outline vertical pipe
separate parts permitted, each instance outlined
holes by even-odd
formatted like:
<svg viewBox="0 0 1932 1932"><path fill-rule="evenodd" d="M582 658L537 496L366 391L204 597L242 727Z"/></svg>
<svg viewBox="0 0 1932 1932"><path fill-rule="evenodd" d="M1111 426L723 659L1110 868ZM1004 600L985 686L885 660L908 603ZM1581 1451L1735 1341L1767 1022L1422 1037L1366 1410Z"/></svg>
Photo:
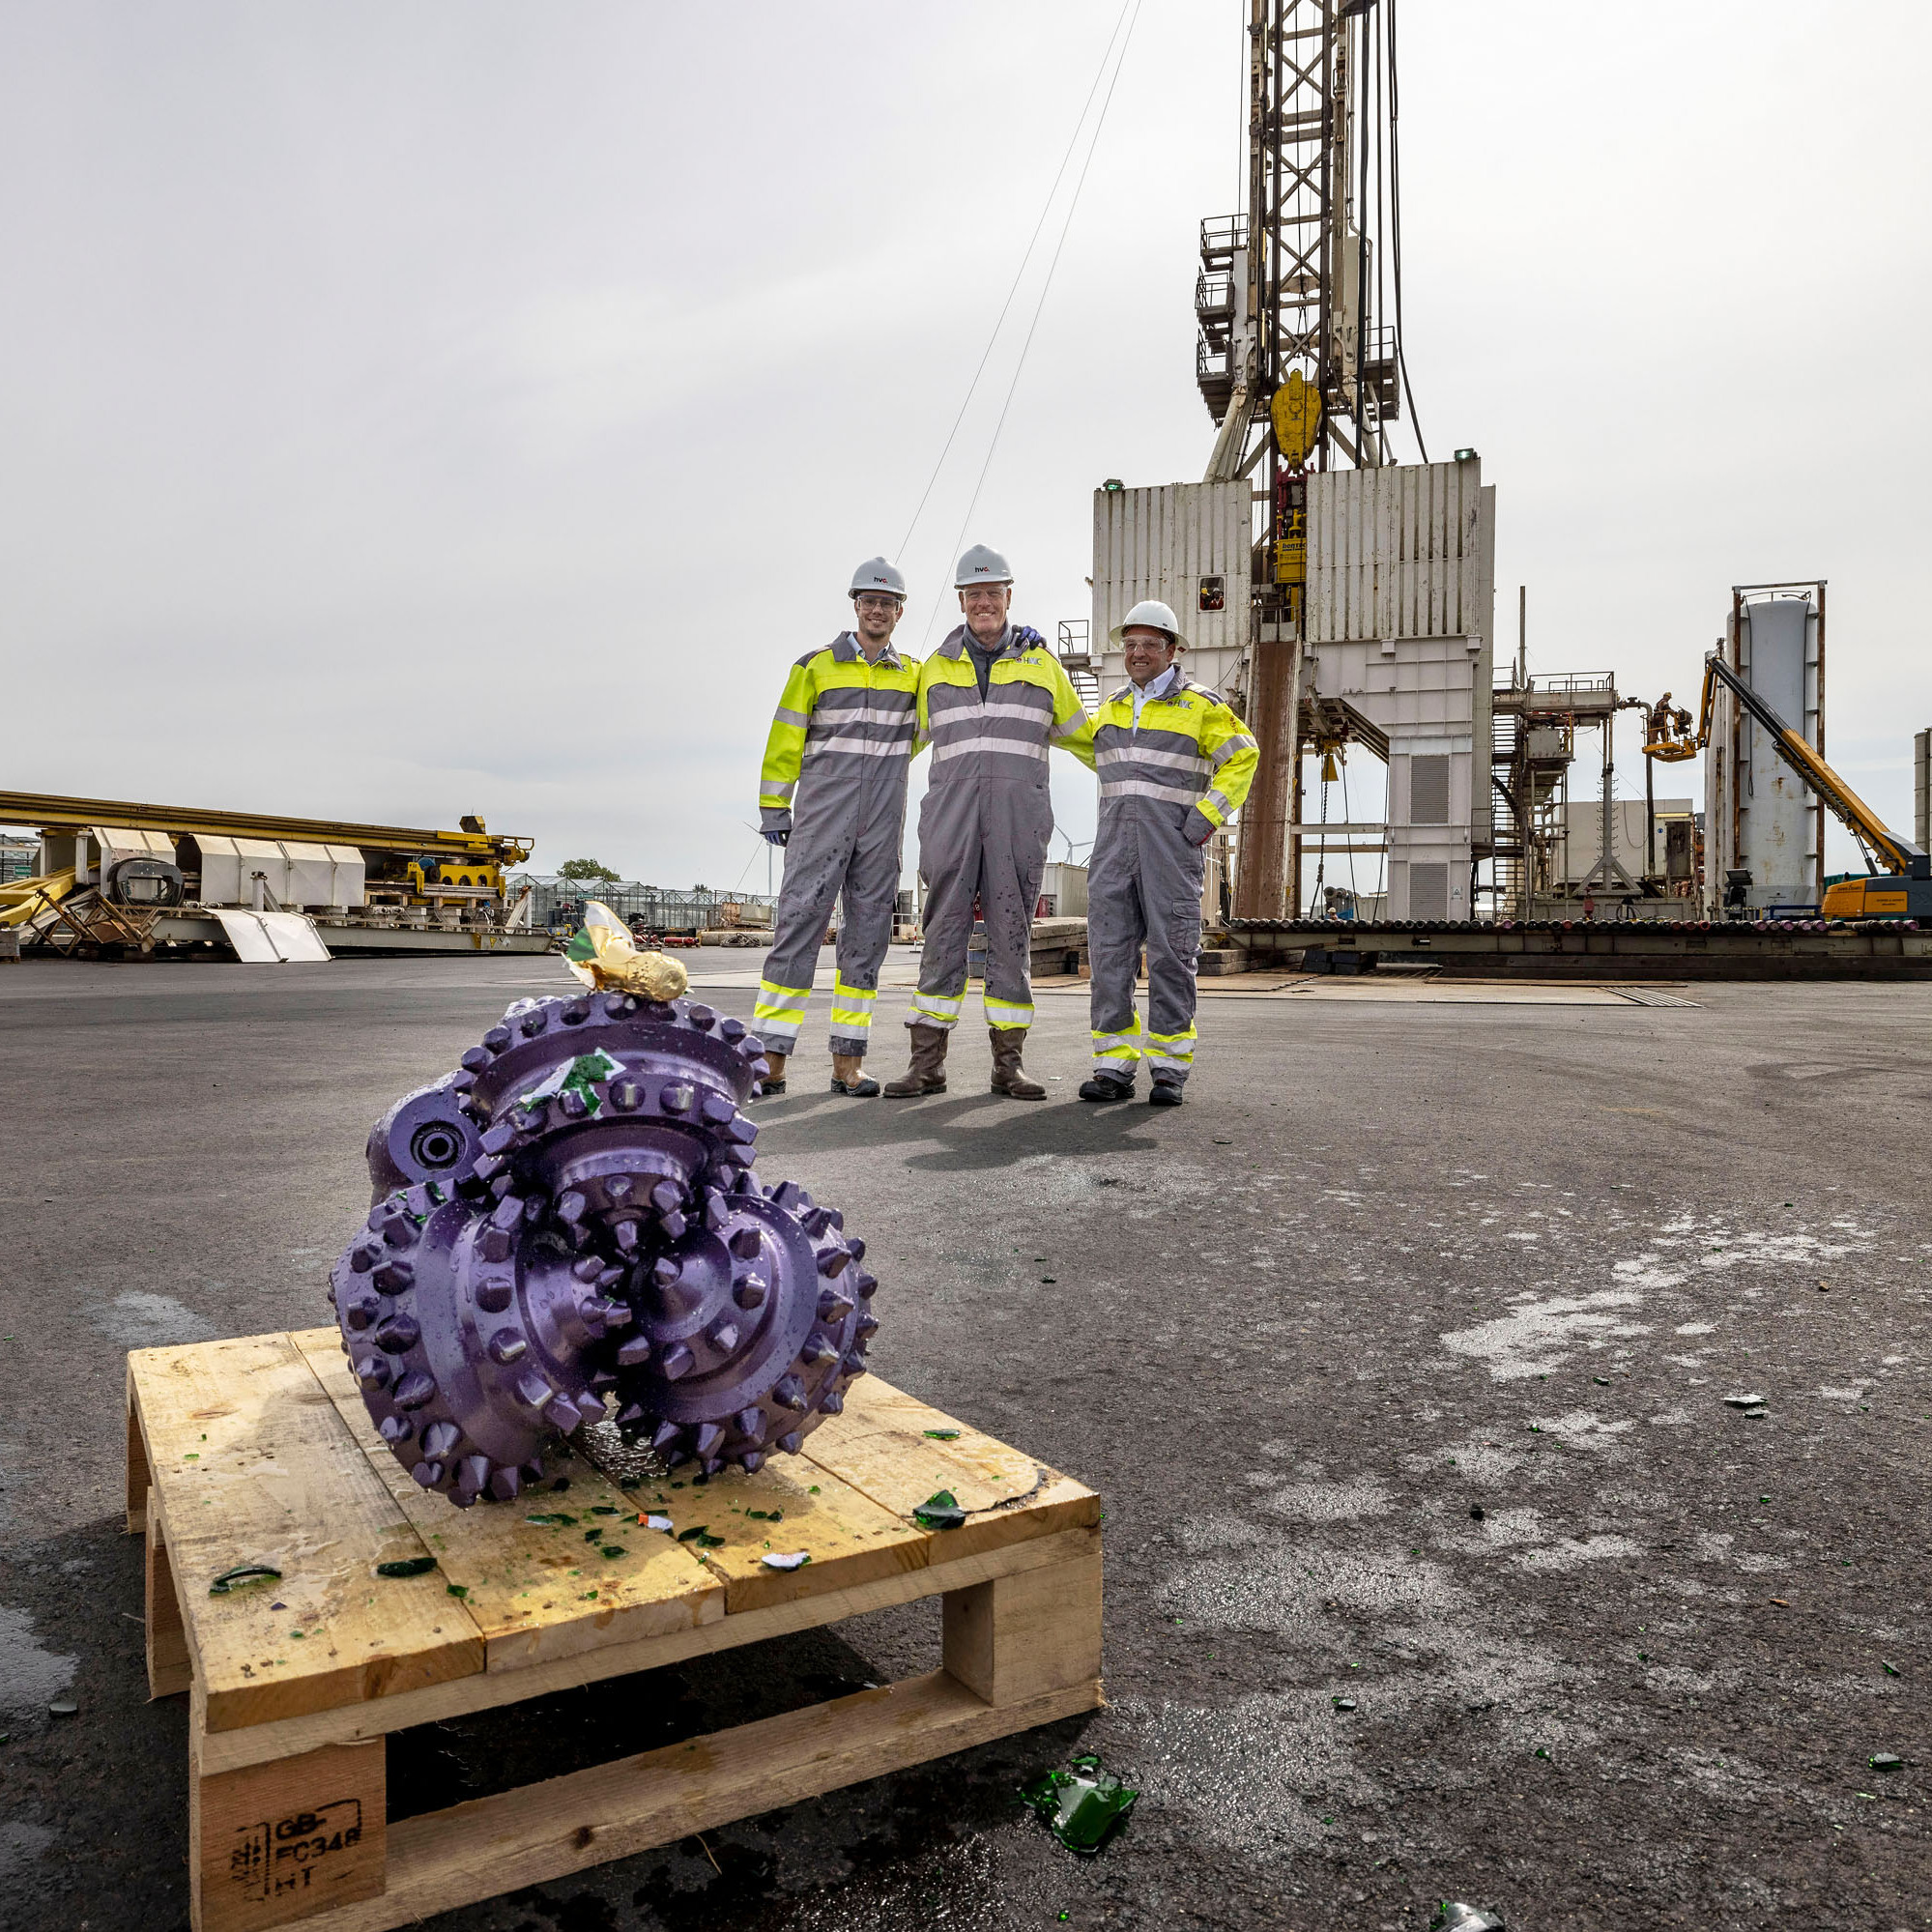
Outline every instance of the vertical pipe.
<svg viewBox="0 0 1932 1932"><path fill-rule="evenodd" d="M1612 817L1612 786L1614 766L1614 727L1616 714L1614 708L1605 714L1602 724L1603 741L1600 810L1600 850L1601 888L1606 895L1610 891L1614 865Z"/></svg>
<svg viewBox="0 0 1932 1932"><path fill-rule="evenodd" d="M1817 728L1815 745L1821 760L1825 755L1825 610L1826 583L1821 580L1817 585ZM1816 874L1817 897L1821 909L1825 891L1825 805L1820 797L1815 806L1816 827L1815 843L1817 855Z"/></svg>

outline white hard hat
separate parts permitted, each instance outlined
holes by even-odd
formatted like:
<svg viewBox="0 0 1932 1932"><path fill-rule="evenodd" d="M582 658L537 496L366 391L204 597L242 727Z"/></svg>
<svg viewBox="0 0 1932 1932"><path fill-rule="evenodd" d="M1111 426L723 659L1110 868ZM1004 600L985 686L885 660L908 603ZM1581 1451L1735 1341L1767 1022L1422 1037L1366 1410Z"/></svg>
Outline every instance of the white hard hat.
<svg viewBox="0 0 1932 1932"><path fill-rule="evenodd" d="M1150 627L1166 631L1177 648L1187 649L1187 641L1180 629L1177 617L1173 610L1164 602L1149 599L1136 604L1126 615L1122 622L1110 631L1110 640L1117 645L1122 643L1124 630L1131 627Z"/></svg>
<svg viewBox="0 0 1932 1932"><path fill-rule="evenodd" d="M861 563L854 571L849 592L854 598L863 592L889 594L905 600L908 594L903 573L880 555Z"/></svg>
<svg viewBox="0 0 1932 1932"><path fill-rule="evenodd" d="M1013 575L1010 565L1001 554L985 545L974 545L960 558L956 571L955 588L961 591L975 585L1012 584Z"/></svg>

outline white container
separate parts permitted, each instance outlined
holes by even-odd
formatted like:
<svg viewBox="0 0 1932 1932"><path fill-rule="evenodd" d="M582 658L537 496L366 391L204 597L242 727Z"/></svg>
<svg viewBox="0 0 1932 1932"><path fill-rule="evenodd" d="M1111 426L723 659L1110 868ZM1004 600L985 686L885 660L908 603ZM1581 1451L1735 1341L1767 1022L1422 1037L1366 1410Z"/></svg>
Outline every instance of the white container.
<svg viewBox="0 0 1932 1932"><path fill-rule="evenodd" d="M1253 510L1251 483L1244 478L1230 482L1176 484L1095 491L1090 649L1099 670L1103 699L1126 679L1124 658L1109 633L1137 602L1156 598L1173 608L1191 646L1183 660L1191 678L1224 693L1236 678L1248 647Z"/></svg>

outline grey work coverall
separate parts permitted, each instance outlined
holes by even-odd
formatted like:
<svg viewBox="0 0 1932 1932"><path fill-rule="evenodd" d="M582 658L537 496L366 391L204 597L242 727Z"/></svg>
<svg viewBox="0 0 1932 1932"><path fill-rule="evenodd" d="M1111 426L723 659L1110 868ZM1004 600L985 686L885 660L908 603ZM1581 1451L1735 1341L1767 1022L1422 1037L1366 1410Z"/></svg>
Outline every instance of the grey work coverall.
<svg viewBox="0 0 1932 1932"><path fill-rule="evenodd" d="M934 762L919 819L920 869L927 882L921 975L906 1024L952 1029L962 1016L975 900L988 936L983 1002L987 1024L997 1028L1028 1028L1034 1017L1030 992L1030 932L1053 823L1048 766L1050 747L1057 744L1091 765L1091 726L1058 660L1037 643L1023 643L1009 624L982 698L963 625L954 630L921 670L921 709Z"/></svg>
<svg viewBox="0 0 1932 1932"><path fill-rule="evenodd" d="M1099 709L1094 739L1100 778L1099 822L1089 861L1087 912L1091 981L1091 1025L1096 1075L1130 1081L1144 1056L1157 1082L1184 1084L1194 1058L1205 840L1246 793L1255 759L1254 741L1218 694L1196 684L1175 667L1170 684L1147 700L1137 727L1131 685L1113 694ZM1139 958L1144 943L1148 969L1148 1026L1143 1036L1135 1003Z"/></svg>
<svg viewBox="0 0 1932 1932"><path fill-rule="evenodd" d="M829 647L804 655L793 667L770 732L761 793L762 828L790 830L771 949L765 960L753 1024L767 1046L788 1055L794 1051L833 906L843 899L832 1003L830 1052L863 1057L900 880L908 766L914 748L918 662L887 649L870 665L852 633L846 632Z"/></svg>

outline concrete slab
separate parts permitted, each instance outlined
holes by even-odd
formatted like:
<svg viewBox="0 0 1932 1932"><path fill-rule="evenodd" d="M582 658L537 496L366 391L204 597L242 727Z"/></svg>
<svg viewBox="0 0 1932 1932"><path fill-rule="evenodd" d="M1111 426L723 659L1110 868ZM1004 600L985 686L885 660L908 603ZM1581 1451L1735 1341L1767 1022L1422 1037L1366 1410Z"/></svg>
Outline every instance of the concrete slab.
<svg viewBox="0 0 1932 1932"><path fill-rule="evenodd" d="M1922 1515L1932 1399L1932 1241L1922 1199L1924 1109L1932 1094L1932 987L1711 984L1700 1008L1210 996L1188 1106L1087 1108L1084 989L1045 992L1028 1061L1055 1097L1028 1107L985 1092L985 1036L963 1028L944 1098L857 1104L815 1090L824 1005L816 1002L790 1096L763 1105L760 1167L845 1205L880 1275L879 1366L896 1385L1032 1449L1107 1497L1107 1712L438 1920L436 1932L898 1932L906 1926L1417 1929L1443 1896L1494 1903L1521 1927L1906 1926L1922 1919L1932 1576ZM143 1701L139 1544L119 1534L122 1350L319 1320L326 1269L367 1205L360 1143L390 1098L446 1066L556 962L431 960L277 966L0 966L7 1274L0 1278L0 1718L9 1932L186 1922L184 1714ZM423 1808L931 1666L937 1628L914 1610L773 1645L758 1663L694 1667L557 1699L541 1721L439 1727L397 1743L389 1784L400 1809ZM1146 1793L1126 1834L1095 1861L1075 1861L1013 1807L1016 1781L1086 1746ZM904 992L880 997L879 1064L898 1061ZM744 955L688 955L698 976L744 970ZM750 988L723 988L712 1002L748 1017ZM1740 1389L1767 1398L1762 1420L1725 1405Z"/></svg>

